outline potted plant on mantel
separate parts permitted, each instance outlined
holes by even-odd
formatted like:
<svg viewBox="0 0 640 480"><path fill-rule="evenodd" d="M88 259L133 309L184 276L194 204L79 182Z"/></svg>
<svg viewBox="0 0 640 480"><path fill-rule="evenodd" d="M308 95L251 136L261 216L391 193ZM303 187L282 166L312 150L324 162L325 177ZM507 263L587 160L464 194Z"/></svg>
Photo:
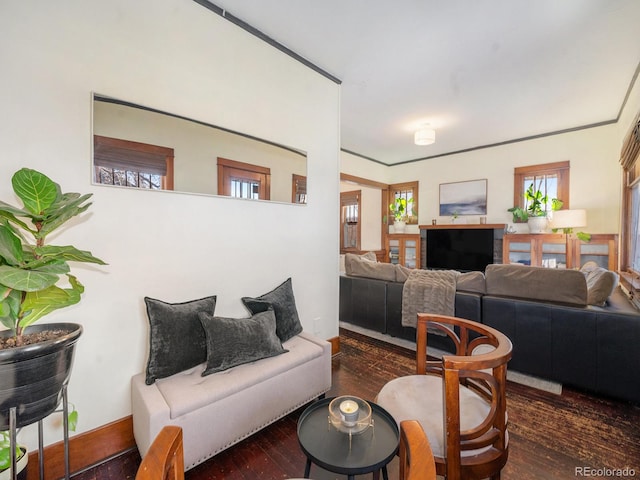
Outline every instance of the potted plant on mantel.
<svg viewBox="0 0 640 480"><path fill-rule="evenodd" d="M549 200L547 195L542 193L539 188L534 190L534 185L532 182L524 193L525 203L525 208L515 206L507 210L513 214L513 221L521 223L527 222L529 227L529 232L535 234L544 233L548 222L547 213L544 208ZM554 198L551 201L552 210L559 210L563 204L561 200Z"/></svg>
<svg viewBox="0 0 640 480"><path fill-rule="evenodd" d="M413 198L406 199L401 197L395 199L395 201L389 205L390 210L394 218L394 233L403 233L406 227L406 223L408 219L408 214L409 206L413 205Z"/></svg>
<svg viewBox="0 0 640 480"><path fill-rule="evenodd" d="M87 209L92 203L86 203L92 194L63 193L59 185L43 174L31 169L23 168L12 176L12 185L15 193L25 206L20 209L0 200L0 321L7 329L0 332L0 431L9 429L9 410L17 406L16 428L36 422L54 412L62 398L62 388L68 382L76 343L82 332L81 325L73 323L53 323L38 325L33 324L52 311L79 303L84 286L70 272L69 262L81 262L105 265L103 261L89 253L72 246L46 245L47 236Z"/></svg>

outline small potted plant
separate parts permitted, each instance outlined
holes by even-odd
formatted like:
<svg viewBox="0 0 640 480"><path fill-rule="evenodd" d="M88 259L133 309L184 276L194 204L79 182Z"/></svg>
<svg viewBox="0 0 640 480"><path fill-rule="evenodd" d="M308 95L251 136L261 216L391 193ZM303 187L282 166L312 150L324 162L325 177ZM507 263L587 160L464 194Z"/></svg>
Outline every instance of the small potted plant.
<svg viewBox="0 0 640 480"><path fill-rule="evenodd" d="M7 480L11 479L11 466L12 460L11 455L10 436L8 431L0 431L0 480ZM16 462L16 472L18 480L26 478L26 468L28 461L27 451L25 447L19 445L15 447L14 446Z"/></svg>
<svg viewBox="0 0 640 480"><path fill-rule="evenodd" d="M532 182L524 193L525 203L525 208L515 206L507 210L512 213L514 223L519 223L528 222L530 233L544 233L547 226L547 212L545 208L549 200L547 195L542 193L539 188L534 190L534 185ZM551 200L551 206L552 210L556 210L561 209L563 202L555 198Z"/></svg>
<svg viewBox="0 0 640 480"><path fill-rule="evenodd" d="M389 205L390 210L394 218L394 233L403 233L406 227L406 222L408 221L408 217L409 207L413 206L413 198L406 199L401 197L397 197L394 202Z"/></svg>
<svg viewBox="0 0 640 480"><path fill-rule="evenodd" d="M15 194L24 203L22 208L0 201L0 321L7 329L0 332L0 430L9 430L9 409L17 406L17 428L37 421L52 413L60 402L62 388L68 382L75 344L82 331L81 325L72 323L53 323L35 326L33 324L52 311L79 303L84 286L70 272L69 262L81 262L105 265L103 261L89 253L72 246L57 246L45 244L47 236L66 224L69 220L86 211L91 204L87 202L92 194L63 193L59 185L40 172L24 167L13 175L12 184Z"/></svg>

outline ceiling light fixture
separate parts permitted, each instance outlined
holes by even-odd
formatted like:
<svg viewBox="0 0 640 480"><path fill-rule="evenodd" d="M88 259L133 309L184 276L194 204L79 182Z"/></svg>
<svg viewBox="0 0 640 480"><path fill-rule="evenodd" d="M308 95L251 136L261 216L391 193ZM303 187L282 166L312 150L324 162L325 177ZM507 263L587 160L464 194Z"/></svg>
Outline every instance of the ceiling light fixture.
<svg viewBox="0 0 640 480"><path fill-rule="evenodd" d="M420 127L414 134L414 141L416 145L429 145L435 143L435 130L430 127L428 123Z"/></svg>

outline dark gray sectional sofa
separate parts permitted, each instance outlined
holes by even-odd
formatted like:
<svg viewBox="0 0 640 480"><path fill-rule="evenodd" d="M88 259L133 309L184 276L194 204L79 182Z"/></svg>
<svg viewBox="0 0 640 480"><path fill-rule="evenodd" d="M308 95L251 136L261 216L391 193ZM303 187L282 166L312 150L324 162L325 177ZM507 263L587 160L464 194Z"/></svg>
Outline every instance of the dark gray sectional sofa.
<svg viewBox="0 0 640 480"><path fill-rule="evenodd" d="M480 322L498 329L510 337L514 347L509 369L608 396L640 404L640 313L629 301L618 285L601 305L588 305L587 300L591 295L584 274L575 270L560 270L504 265L489 265L486 272L486 289L484 293L457 291L455 297L455 315ZM402 311L403 281L342 275L340 279L340 320L400 338L415 340L415 328L402 326ZM429 336L429 345L450 351L446 337Z"/></svg>

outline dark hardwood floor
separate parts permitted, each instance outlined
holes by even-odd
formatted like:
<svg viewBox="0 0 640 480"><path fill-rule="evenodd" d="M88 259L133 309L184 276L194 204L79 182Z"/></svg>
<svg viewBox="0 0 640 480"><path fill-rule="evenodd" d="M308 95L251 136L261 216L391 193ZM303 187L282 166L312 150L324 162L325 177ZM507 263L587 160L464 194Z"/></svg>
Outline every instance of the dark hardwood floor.
<svg viewBox="0 0 640 480"><path fill-rule="evenodd" d="M640 478L640 406L594 396L565 388L561 396L509 382L507 391L509 418L510 457L502 473L503 480L601 478ZM303 476L305 460L296 438L296 423L302 408L190 471L185 475L188 480L226 480L283 479ZM412 351L352 332L341 329L341 353L333 359L333 386L328 396L352 394L372 401L384 383L397 376L414 373L414 355ZM72 477L76 480L105 480L134 478L140 459L139 453L134 451ZM313 465L310 476L317 480L346 478L322 471ZM389 467L389 479L397 478L397 459Z"/></svg>

